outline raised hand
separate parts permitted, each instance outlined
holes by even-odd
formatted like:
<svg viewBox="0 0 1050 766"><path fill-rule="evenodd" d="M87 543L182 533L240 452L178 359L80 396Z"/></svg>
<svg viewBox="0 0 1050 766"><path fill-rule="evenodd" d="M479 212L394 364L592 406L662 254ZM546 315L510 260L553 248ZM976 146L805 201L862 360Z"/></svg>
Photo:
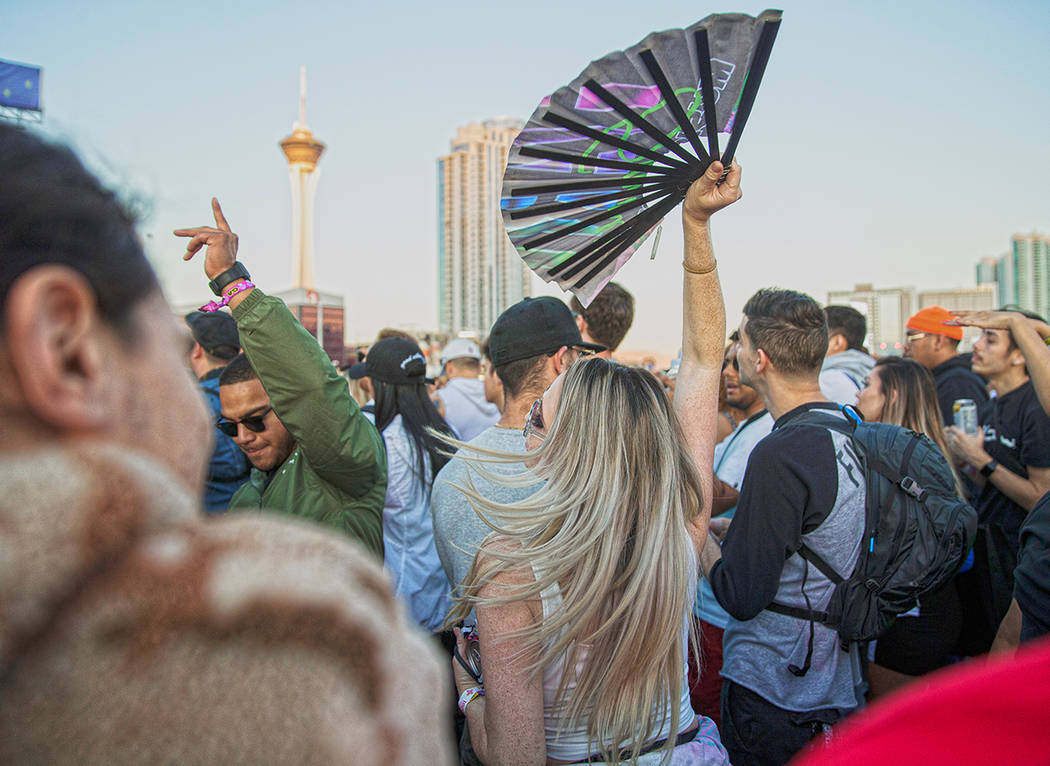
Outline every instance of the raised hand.
<svg viewBox="0 0 1050 766"><path fill-rule="evenodd" d="M737 162L733 163L724 181L720 182L725 171L723 164L715 160L700 178L691 184L684 202L683 217L700 223L706 222L713 213L739 200L743 196L740 188L741 170Z"/></svg>
<svg viewBox="0 0 1050 766"><path fill-rule="evenodd" d="M1025 317L1018 312L995 310L997 311L952 310L953 319L943 322L947 325L978 327L984 329L1009 329L1012 321L1024 321Z"/></svg>
<svg viewBox="0 0 1050 766"><path fill-rule="evenodd" d="M205 226L193 228L175 229L174 236L190 238L183 259L190 260L202 247L206 247L204 269L207 276L211 279L232 267L236 260L238 245L238 236L231 229L224 216L217 198L213 197L211 202L216 227Z"/></svg>

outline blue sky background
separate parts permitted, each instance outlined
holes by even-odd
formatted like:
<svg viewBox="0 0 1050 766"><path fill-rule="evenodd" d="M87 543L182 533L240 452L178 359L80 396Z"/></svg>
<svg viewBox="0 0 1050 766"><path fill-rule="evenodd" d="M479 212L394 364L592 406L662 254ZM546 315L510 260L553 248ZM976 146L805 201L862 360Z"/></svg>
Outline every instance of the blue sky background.
<svg viewBox="0 0 1050 766"><path fill-rule="evenodd" d="M641 5L626 2L432 3L102 2L0 1L0 58L42 65L46 131L75 145L107 180L142 199L150 212L142 227L147 247L173 302L207 298L199 263L184 264L172 228L209 223L209 197L218 196L241 239L241 255L262 288L283 289L291 282L289 188L285 162L277 144L296 118L299 64L309 68L309 126L326 144L315 212L318 286L347 295L349 337L366 340L382 325L436 326L436 157L446 152L457 125L503 114L527 119L541 97L573 78L591 60L634 43L653 30L684 26L714 11L760 12L764 6L725 6L652 0ZM1050 103L1045 50L1050 4L1045 2L788 2L771 61L738 154L744 169L744 199L712 223L731 324L751 291L768 284L804 289L823 302L828 291L861 282L929 288L972 285L974 260L1006 251L1012 233L1050 230ZM648 244L617 277L637 296L638 317L623 347L673 353L680 343L680 222L674 213L666 221L657 259L650 263Z"/></svg>

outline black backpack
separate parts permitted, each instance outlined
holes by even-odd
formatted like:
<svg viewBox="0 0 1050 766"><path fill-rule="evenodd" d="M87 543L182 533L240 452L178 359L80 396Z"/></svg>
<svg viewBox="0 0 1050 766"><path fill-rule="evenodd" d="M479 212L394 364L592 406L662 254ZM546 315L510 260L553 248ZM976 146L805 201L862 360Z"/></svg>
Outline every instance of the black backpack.
<svg viewBox="0 0 1050 766"><path fill-rule="evenodd" d="M864 534L861 549L854 571L846 580L804 543L798 552L836 585L825 612L772 603L768 610L835 628L847 649L850 642L875 640L893 624L897 616L915 607L918 597L938 587L957 573L974 542L978 516L973 508L957 496L952 471L938 447L926 436L895 425L863 422L856 410L847 406L845 420L813 409L802 414L790 425L816 425L848 435L863 467L866 481L866 508ZM804 675L810 664L813 634L811 623L810 647L804 668L791 667L793 674Z"/></svg>

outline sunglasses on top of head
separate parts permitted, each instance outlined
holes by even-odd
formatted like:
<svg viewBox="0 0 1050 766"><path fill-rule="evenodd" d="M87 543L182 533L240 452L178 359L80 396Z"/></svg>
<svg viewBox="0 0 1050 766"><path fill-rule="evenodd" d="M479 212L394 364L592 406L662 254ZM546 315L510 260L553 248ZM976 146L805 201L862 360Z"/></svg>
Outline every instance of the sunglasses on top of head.
<svg viewBox="0 0 1050 766"><path fill-rule="evenodd" d="M272 405L259 414L248 416L239 420L232 420L220 417L216 423L216 427L224 434L231 437L235 437L238 432L238 425L243 424L247 430L257 433L260 433L266 430L265 418L272 410Z"/></svg>

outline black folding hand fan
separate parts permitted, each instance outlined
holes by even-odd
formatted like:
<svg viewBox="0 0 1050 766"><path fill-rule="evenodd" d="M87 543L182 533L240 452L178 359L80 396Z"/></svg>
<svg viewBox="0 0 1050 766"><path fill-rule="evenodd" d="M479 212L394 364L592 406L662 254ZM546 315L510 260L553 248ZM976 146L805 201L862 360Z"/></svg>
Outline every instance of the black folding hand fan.
<svg viewBox="0 0 1050 766"><path fill-rule="evenodd" d="M755 99L781 20L780 10L766 10L756 18L741 14L713 14L687 28L654 33L625 51L616 51L590 64L573 82L542 101L512 146L504 178L501 205L508 234L524 260L539 276L573 292L586 306L673 207L682 202L691 183L702 175L714 158L729 167ZM719 133L730 133L724 149L719 153Z"/></svg>

